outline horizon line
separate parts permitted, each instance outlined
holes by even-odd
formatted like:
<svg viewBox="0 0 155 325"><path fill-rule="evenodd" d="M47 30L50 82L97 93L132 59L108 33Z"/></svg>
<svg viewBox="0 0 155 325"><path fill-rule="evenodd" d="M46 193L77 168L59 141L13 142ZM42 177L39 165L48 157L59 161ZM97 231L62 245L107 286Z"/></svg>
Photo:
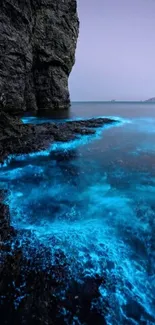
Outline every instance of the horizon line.
<svg viewBox="0 0 155 325"><path fill-rule="evenodd" d="M120 102L125 103L133 103L137 102L138 103L155 103L155 101L143 100L84 100L76 101L78 100L74 101L76 100L72 101L71 99L71 103L122 103Z"/></svg>

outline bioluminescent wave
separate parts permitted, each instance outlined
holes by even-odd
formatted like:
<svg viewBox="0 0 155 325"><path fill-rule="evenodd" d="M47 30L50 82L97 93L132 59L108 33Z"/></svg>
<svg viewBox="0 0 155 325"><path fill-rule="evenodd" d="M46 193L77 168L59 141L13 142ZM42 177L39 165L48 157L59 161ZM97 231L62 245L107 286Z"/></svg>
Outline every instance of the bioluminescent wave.
<svg viewBox="0 0 155 325"><path fill-rule="evenodd" d="M109 124L111 125L104 125L104 127L100 127L96 129L96 131L95 135L82 137L80 136L75 139L75 140L67 142L56 142L47 148L47 150L43 150L38 152L26 154L18 155L11 155L7 157L6 161L4 161L2 165L0 163L0 167L3 166L7 166L12 160L19 161L27 159L29 157L49 156L52 152L54 152L58 150L62 150L64 151L76 149L77 147L85 145L89 143L94 140L99 139L102 135L103 130L105 130L110 128L114 125ZM35 117L31 117L27 118L23 118L23 120L25 124L29 124L32 120L34 124L40 124L51 121L53 122L53 120L45 119L40 118L39 120ZM118 122L115 122L115 127L118 126L131 122L127 119L123 119L119 117L108 117L107 115L107 118L112 118L116 120ZM104 118L104 116L101 116L97 118ZM77 118L76 120L81 120L81 118Z"/></svg>
<svg viewBox="0 0 155 325"><path fill-rule="evenodd" d="M109 285L100 285L100 296L98 302L101 310L104 302L108 301L110 311L105 318L108 325L144 324L153 325L155 321L155 257L154 253L155 245L155 168L153 161L152 151L154 142L150 128L154 121L146 121L135 120L131 123L109 128L103 132L98 133L96 140L86 141L87 137L80 138L78 143L63 144L64 147L59 146L48 154L37 156L37 154L30 155L1 168L0 185L4 188L8 183L9 193L8 198L10 209L12 225L19 230L20 240L24 242L23 230L29 230L32 236L29 245L35 245L35 239L49 248L53 257L50 263L54 263L54 255L56 251L63 251L69 263L72 276L80 281L87 277L92 277L97 274L106 279ZM29 254L30 248L23 245L24 254ZM149 161L146 155L144 146L150 154ZM137 155L132 154L137 151Z"/></svg>

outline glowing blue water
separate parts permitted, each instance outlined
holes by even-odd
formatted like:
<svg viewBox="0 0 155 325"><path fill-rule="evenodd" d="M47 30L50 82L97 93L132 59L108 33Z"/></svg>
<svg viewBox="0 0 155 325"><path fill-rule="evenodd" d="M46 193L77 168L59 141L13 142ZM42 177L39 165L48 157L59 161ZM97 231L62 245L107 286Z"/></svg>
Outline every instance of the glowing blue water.
<svg viewBox="0 0 155 325"><path fill-rule="evenodd" d="M118 127L113 126L97 133L96 137L85 137L68 144L57 145L42 153L19 157L9 164L1 168L0 181L1 187L8 186L9 190L9 200L12 224L19 229L30 229L34 240L34 235L49 248L53 253L59 249L63 250L68 259L73 276L77 278L98 274L109 279L109 287L101 285L100 290L101 295L100 302L102 307L103 301L108 300L112 312L107 316L107 324L146 324L151 325L155 324L155 199L155 146L154 142L155 124L155 119L151 118L136 119L131 119L131 123L122 124Z"/></svg>

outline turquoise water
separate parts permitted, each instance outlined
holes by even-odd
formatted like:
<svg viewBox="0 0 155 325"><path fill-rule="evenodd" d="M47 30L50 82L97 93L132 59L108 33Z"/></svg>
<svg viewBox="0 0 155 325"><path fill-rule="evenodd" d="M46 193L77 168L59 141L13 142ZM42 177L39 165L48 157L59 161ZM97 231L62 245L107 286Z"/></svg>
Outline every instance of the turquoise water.
<svg viewBox="0 0 155 325"><path fill-rule="evenodd" d="M76 103L72 105L70 114L65 119L85 118L95 116L117 116L121 123L98 130L96 136L82 137L78 140L65 144L58 143L43 152L19 157L12 157L9 163L0 169L0 186L9 188L8 202L9 201L12 225L19 230L31 230L32 239L29 245L35 245L35 238L51 250L51 263L55 264L54 257L55 252L59 250L63 251L69 264L72 277L82 282L87 277L94 277L98 275L107 279L108 284L100 284L100 297L94 302L102 312L102 307L107 301L109 306L109 312L105 315L107 325L119 324L144 324L151 325L155 324L155 185L155 105L139 103ZM41 119L33 118L33 122L40 123L50 119L46 117ZM31 117L24 117L25 124L32 121ZM23 247L25 254L29 254L30 247ZM20 239L22 247L24 235Z"/></svg>

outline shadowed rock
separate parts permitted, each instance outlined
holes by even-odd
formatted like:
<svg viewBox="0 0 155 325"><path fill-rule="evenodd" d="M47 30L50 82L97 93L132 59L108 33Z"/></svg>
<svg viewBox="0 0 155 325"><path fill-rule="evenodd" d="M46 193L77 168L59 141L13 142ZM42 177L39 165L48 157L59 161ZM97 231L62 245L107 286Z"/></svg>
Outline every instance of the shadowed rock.
<svg viewBox="0 0 155 325"><path fill-rule="evenodd" d="M107 124L113 123L117 121L107 118L94 118L87 120L75 121L71 121L58 124L54 123L47 123L36 125L31 124L27 125L23 124L18 118L14 118L10 116L1 110L0 113L0 162L2 163L7 156L11 154L24 154L39 151L47 148L52 142L57 141L65 142L76 139L80 135L91 135L95 133L95 128L101 127Z"/></svg>
<svg viewBox="0 0 155 325"><path fill-rule="evenodd" d="M26 0L22 1L18 0L1 0L0 9L0 94L5 94L5 110L9 111L13 114L21 113L22 111L43 110L48 110L67 108L70 103L68 87L68 77L74 64L76 44L78 35L79 25L77 14L77 9L76 0Z"/></svg>

